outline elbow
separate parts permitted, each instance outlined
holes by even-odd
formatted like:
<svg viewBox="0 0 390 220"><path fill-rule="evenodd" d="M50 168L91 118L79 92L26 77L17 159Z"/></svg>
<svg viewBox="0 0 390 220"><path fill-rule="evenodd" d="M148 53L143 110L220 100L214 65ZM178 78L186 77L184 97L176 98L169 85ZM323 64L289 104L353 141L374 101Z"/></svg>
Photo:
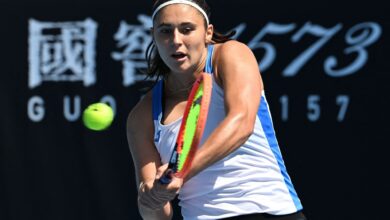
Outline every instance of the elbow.
<svg viewBox="0 0 390 220"><path fill-rule="evenodd" d="M247 124L243 126L242 131L243 131L242 134L242 141L243 143L246 142L253 133L254 131L254 123L252 123L248 122Z"/></svg>
<svg viewBox="0 0 390 220"><path fill-rule="evenodd" d="M247 141L249 137L253 134L254 131L255 119L253 119L249 116L246 114L240 114L235 116L235 124L239 126L235 126L237 130L236 129L236 133L238 136L239 142L242 144Z"/></svg>

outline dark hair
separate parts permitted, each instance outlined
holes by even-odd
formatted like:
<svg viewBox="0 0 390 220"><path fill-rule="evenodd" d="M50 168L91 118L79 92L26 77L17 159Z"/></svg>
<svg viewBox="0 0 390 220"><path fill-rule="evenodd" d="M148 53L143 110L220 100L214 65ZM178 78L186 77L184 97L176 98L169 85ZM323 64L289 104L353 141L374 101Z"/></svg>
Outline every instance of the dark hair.
<svg viewBox="0 0 390 220"><path fill-rule="evenodd" d="M157 83L160 78L164 78L167 74L169 70L168 66L164 63L159 54L156 47L152 41L147 48L145 56L147 63L147 69L146 73L148 78L152 79L155 78ZM212 38L212 43L222 43L231 40L231 37L235 35L235 30L225 34L220 33L214 30ZM211 14L210 8L205 0L186 0L196 4L202 8L206 13L209 19ZM170 0L155 0L153 7L153 11L160 5ZM204 20L205 28L207 28L207 23L205 18Z"/></svg>

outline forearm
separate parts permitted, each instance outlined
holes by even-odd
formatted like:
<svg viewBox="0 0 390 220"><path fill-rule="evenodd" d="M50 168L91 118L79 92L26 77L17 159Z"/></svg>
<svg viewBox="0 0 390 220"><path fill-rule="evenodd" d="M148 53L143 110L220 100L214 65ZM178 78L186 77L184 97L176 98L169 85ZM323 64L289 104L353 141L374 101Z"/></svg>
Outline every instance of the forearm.
<svg viewBox="0 0 390 220"><path fill-rule="evenodd" d="M139 203L138 204L138 208L142 219L147 220L171 220L173 215L173 211L170 202L167 202L165 206L162 209L158 210L152 210L145 207Z"/></svg>
<svg viewBox="0 0 390 220"><path fill-rule="evenodd" d="M186 181L204 169L227 156L234 151L244 143L253 132L253 122L244 114L239 114L230 117L226 117L212 133L204 143L202 147L198 150L194 157L190 171L185 180Z"/></svg>

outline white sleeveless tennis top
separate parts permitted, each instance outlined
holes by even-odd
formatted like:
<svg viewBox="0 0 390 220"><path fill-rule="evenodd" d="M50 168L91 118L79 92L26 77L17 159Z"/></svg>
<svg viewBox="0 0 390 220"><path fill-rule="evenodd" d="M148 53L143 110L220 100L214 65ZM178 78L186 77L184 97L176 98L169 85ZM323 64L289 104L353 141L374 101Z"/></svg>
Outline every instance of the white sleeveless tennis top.
<svg viewBox="0 0 390 220"><path fill-rule="evenodd" d="M179 198L183 217L187 220L198 219L217 219L240 215L255 213L265 213L277 215L289 214L301 210L302 206L285 167L275 134L269 109L265 96L263 91L261 101L256 119L254 131L247 141L235 151L223 159L208 167L185 183L180 191ZM161 158L163 164L168 163L175 144L176 137L180 128L181 119L167 125L161 124L162 114L162 81L159 81L153 90L153 114L155 130L154 141ZM212 97L205 129L201 143L201 145L225 117L224 100L224 91L213 79ZM209 46L205 72L212 74L212 59L213 45Z"/></svg>

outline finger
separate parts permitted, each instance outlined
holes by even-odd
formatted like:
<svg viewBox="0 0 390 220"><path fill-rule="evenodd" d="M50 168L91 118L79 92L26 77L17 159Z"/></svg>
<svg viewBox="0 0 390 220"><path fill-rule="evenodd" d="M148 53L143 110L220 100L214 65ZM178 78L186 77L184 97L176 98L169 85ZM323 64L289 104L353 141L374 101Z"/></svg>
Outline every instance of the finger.
<svg viewBox="0 0 390 220"><path fill-rule="evenodd" d="M163 202L167 202L170 201L175 198L176 194L175 192L177 191L176 188L174 193L173 190L169 188L167 188L167 185L161 184L155 184L154 188L150 191L151 196L152 196L157 200L159 200ZM158 181L160 180L155 180Z"/></svg>
<svg viewBox="0 0 390 220"><path fill-rule="evenodd" d="M142 186L143 186L143 188L144 192L148 192L152 190L154 186L155 186L154 181L147 181L149 182L144 182Z"/></svg>
<svg viewBox="0 0 390 220"><path fill-rule="evenodd" d="M172 175L172 180L170 184L168 186L168 190L173 193L176 194L178 194L179 193L181 188L182 188L183 182L184 182L182 178L177 177L174 175Z"/></svg>
<svg viewBox="0 0 390 220"><path fill-rule="evenodd" d="M157 210L162 208L165 203L166 202L160 201L162 200L157 199L149 193L148 193L141 196L139 198L139 203L144 207L151 210Z"/></svg>
<svg viewBox="0 0 390 220"><path fill-rule="evenodd" d="M155 207L153 203L151 203L146 200L142 200L144 199L140 200L139 201L139 205L144 209L148 210L153 211L157 209L157 207Z"/></svg>
<svg viewBox="0 0 390 220"><path fill-rule="evenodd" d="M164 174L168 167L168 164L165 164L161 166L157 169L156 178L156 179L160 179L160 177Z"/></svg>
<svg viewBox="0 0 390 220"><path fill-rule="evenodd" d="M171 200L171 197L169 192L164 186L160 184L156 184L156 187L150 191L150 195L156 200L157 200L163 203L167 202Z"/></svg>
<svg viewBox="0 0 390 220"><path fill-rule="evenodd" d="M148 209L153 209L160 208L161 204L165 202L163 201L168 201L167 199L160 197L162 196L155 195L154 185L153 182L142 182L144 183L140 184L139 195L139 200L143 205L144 206L150 208Z"/></svg>

